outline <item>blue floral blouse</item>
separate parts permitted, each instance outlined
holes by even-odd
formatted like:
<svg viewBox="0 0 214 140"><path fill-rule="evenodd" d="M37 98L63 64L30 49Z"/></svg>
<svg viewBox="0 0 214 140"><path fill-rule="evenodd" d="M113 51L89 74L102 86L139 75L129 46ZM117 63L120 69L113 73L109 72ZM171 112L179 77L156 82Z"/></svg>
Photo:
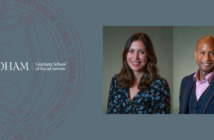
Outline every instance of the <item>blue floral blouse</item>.
<svg viewBox="0 0 214 140"><path fill-rule="evenodd" d="M129 101L129 88L126 88L120 87L116 84L116 80L117 74L112 78L110 85L110 88L108 100L107 109L106 113L109 114L170 114L170 93L167 81L160 77L157 77L152 83L149 89L144 89L139 91L131 101Z"/></svg>

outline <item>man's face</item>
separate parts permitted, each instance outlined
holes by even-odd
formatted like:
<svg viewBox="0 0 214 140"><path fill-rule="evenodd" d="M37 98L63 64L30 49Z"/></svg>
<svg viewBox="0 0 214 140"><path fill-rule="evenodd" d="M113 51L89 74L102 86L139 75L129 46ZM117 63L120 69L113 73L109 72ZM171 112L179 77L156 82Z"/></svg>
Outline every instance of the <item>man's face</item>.
<svg viewBox="0 0 214 140"><path fill-rule="evenodd" d="M214 70L214 43L207 42L203 43L205 42L200 42L197 46L197 50L194 52L195 56L195 60L196 60L199 67L200 73L204 75L205 76Z"/></svg>

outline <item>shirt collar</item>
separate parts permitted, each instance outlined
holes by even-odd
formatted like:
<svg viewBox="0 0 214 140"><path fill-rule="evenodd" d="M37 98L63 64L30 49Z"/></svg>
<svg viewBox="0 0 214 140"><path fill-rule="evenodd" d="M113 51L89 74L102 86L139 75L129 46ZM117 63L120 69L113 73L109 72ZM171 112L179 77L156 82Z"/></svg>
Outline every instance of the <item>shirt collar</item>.
<svg viewBox="0 0 214 140"><path fill-rule="evenodd" d="M214 74L214 71L211 72L204 77L201 81L202 82L206 82L207 80L209 84L210 83ZM196 82L196 80L199 81L198 78L200 75L199 76L200 72L198 68L197 70L193 77Z"/></svg>

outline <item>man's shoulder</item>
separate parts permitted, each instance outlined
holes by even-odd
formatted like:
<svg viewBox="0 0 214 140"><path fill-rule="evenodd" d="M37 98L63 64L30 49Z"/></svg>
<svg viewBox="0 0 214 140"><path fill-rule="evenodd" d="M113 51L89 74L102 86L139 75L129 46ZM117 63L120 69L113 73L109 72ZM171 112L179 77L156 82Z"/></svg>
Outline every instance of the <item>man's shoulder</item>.
<svg viewBox="0 0 214 140"><path fill-rule="evenodd" d="M183 84L188 81L192 79L193 79L195 73L192 73L192 74L185 76L182 80L182 82Z"/></svg>
<svg viewBox="0 0 214 140"><path fill-rule="evenodd" d="M193 73L191 74L186 76L182 79L186 79L193 78L193 77L195 73Z"/></svg>

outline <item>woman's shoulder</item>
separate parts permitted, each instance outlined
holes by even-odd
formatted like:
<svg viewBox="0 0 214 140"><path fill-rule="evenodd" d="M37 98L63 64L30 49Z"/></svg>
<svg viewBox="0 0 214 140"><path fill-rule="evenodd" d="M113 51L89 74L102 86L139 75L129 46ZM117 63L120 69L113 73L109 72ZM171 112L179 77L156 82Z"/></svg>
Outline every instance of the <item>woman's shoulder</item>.
<svg viewBox="0 0 214 140"><path fill-rule="evenodd" d="M118 75L119 74L115 74L112 78L112 79L116 79Z"/></svg>
<svg viewBox="0 0 214 140"><path fill-rule="evenodd" d="M118 74L115 74L112 78L111 80L112 84L116 84Z"/></svg>
<svg viewBox="0 0 214 140"><path fill-rule="evenodd" d="M158 85L156 84L161 85L168 85L168 82L163 78L159 76L158 76L153 80L152 85Z"/></svg>

